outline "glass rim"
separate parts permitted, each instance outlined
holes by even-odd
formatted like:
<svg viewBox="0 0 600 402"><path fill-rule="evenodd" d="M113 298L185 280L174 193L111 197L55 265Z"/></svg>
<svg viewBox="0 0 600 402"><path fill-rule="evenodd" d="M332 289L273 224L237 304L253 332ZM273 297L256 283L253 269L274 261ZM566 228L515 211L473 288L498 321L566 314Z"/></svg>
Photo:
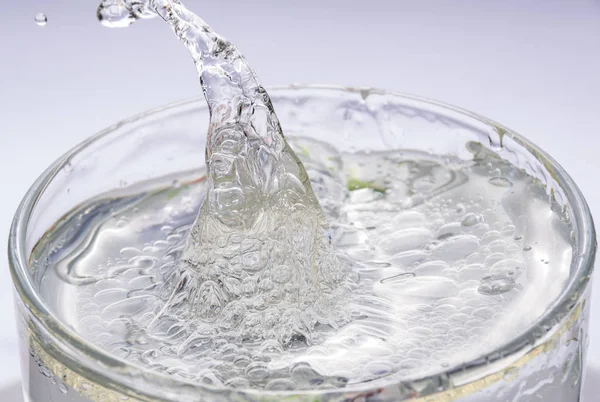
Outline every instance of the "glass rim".
<svg viewBox="0 0 600 402"><path fill-rule="evenodd" d="M62 167L75 155L121 127L153 115L201 102L201 97L172 103L146 111L125 119L95 134L69 150L47 168L30 187L18 207L10 229L8 247L8 259L13 282L20 299L34 319L57 340L63 354L68 354L64 349L64 344L91 359L96 364L83 365L87 374L92 374L94 381L105 380L106 384L116 383L148 398L157 397L149 393L148 384L154 384L153 389L181 387L192 388L200 394L208 392L230 391L244 395L259 395L264 397L315 396L351 392L363 392L376 388L414 384L462 375L467 371L483 368L506 357L516 354L529 346L533 348L537 340L557 326L560 321L574 311L580 297L586 289L593 271L596 252L596 237L592 215L583 195L573 180L551 156L523 136L497 122L467 110L441 102L414 95L378 89L329 85L291 85L266 88L273 93L289 90L360 94L364 98L371 94L392 96L398 99L436 107L502 130L504 134L523 147L545 166L547 171L550 167L557 184L563 189L575 230L575 246L568 283L542 315L519 336L486 354L473 360L421 378L397 381L375 387L360 383L355 387L300 391L278 391L217 387L201 384L177 377L155 372L121 359L86 341L54 315L37 292L29 272L26 243L27 227L32 213L40 196ZM141 372L143 384L126 384L118 380L129 373ZM117 367L126 369L117 373L106 372L102 367L107 369ZM434 392L441 392L453 388L453 384L443 381L448 385Z"/></svg>

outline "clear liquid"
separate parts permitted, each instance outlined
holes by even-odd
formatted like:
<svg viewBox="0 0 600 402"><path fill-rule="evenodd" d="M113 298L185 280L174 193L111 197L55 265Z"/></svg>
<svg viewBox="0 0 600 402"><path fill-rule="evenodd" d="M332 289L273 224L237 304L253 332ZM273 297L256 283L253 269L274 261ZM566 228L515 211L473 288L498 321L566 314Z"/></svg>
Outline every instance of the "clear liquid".
<svg viewBox="0 0 600 402"><path fill-rule="evenodd" d="M95 199L75 210L41 240L33 255L38 266L47 268L37 271L41 292L55 313L85 339L126 360L154 370L197 382L221 386L277 390L298 389L348 388L368 381L373 387L432 374L478 357L514 338L545 311L564 286L568 277L573 248L570 226L538 181L488 152L472 146L476 157L468 162L410 151L339 154L332 145L295 137L289 141L307 169L315 194L329 221L332 246L349 279L342 281L344 324L300 323L289 331L289 338L272 333L288 327L276 325L279 318L305 319L313 304L297 294L294 270L254 270L256 247L234 233L223 244L223 257L235 261L236 272L229 272L230 282L221 284L234 308L210 324L181 315L165 315L165 306L173 307L173 278L180 279L177 261L185 251L186 239L206 194L207 174L193 173L174 178L152 182ZM268 260L280 261L277 247L258 247ZM309 336L298 336L308 327L312 327ZM273 306L282 306L276 314L271 314Z"/></svg>
<svg viewBox="0 0 600 402"><path fill-rule="evenodd" d="M36 248L34 257L41 293L56 314L86 340L123 359L151 370L214 386L276 390L348 388L366 383L373 387L423 377L475 359L514 338L545 311L567 281L572 253L571 227L537 180L471 143L475 158L469 162L411 151L340 154L334 145L298 138L286 140L267 93L241 53L177 0L104 0L97 14L106 26L125 26L141 18L160 16L187 47L195 63L210 112L205 174L191 173L147 183L89 201L58 223Z"/></svg>

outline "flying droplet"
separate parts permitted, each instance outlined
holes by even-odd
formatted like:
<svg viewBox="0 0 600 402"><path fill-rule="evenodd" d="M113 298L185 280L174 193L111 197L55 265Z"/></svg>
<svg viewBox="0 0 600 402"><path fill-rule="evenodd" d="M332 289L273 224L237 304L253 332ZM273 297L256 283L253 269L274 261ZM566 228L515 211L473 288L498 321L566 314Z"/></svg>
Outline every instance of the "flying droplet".
<svg viewBox="0 0 600 402"><path fill-rule="evenodd" d="M43 13L37 13L34 18L34 20L38 26L45 26L47 23L47 16Z"/></svg>

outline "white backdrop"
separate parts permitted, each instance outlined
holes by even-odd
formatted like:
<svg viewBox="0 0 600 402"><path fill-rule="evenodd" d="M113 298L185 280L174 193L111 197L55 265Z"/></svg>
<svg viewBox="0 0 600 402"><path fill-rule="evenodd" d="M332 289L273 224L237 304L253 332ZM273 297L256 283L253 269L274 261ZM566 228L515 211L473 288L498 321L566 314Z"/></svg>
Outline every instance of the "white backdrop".
<svg viewBox="0 0 600 402"><path fill-rule="evenodd" d="M600 210L598 117L600 108L600 2L596 0L413 1L385 0L356 1L328 0L306 0L299 2L271 0L186 0L186 4L206 19L215 29L235 42L255 67L265 85L296 83L321 83L377 87L422 95L465 107L503 123L533 140L555 157L578 182L594 212ZM61 0L3 0L0 28L0 177L5 189L0 197L0 244L6 244L10 219L27 187L58 156L93 133L129 115L179 99L200 95L192 63L165 26L156 21L143 22L126 30L108 30L95 22L95 1ZM12 307L12 287L6 264L1 264L0 283L0 388L14 387L19 378ZM596 281L592 315L592 342L588 361L587 402L595 401L600 391L600 281ZM37 11L48 14L48 25L40 28L32 20ZM16 399L0 391L0 401Z"/></svg>

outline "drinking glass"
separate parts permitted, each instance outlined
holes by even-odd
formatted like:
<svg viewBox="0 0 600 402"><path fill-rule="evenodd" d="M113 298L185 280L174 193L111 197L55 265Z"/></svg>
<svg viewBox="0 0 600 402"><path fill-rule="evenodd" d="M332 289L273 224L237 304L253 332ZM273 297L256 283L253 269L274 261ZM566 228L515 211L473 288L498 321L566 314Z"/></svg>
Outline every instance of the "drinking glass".
<svg viewBox="0 0 600 402"><path fill-rule="evenodd" d="M412 149L471 160L473 147L488 148L541 181L555 204L563 207L572 222L574 246L569 279L559 295L536 321L504 345L473 360L427 377L392 383L375 389L367 383L340 389L305 391L269 391L216 388L147 370L110 354L83 339L53 311L52 289L41 289L38 267L32 253L47 231L66 214L85 201L109 191L168 176L202 167L209 113L203 100L185 101L143 113L114 125L78 145L51 165L32 186L19 206L10 232L9 261L16 291L15 298L20 344L23 391L27 402L142 401L311 401L420 401L424 402L525 401L567 402L579 400L584 372L588 335L590 284L596 249L594 225L587 204L573 180L549 155L523 137L488 119L458 108L417 97L376 90L314 86L271 88L270 94L286 135L310 137L333 144L343 152Z"/></svg>

